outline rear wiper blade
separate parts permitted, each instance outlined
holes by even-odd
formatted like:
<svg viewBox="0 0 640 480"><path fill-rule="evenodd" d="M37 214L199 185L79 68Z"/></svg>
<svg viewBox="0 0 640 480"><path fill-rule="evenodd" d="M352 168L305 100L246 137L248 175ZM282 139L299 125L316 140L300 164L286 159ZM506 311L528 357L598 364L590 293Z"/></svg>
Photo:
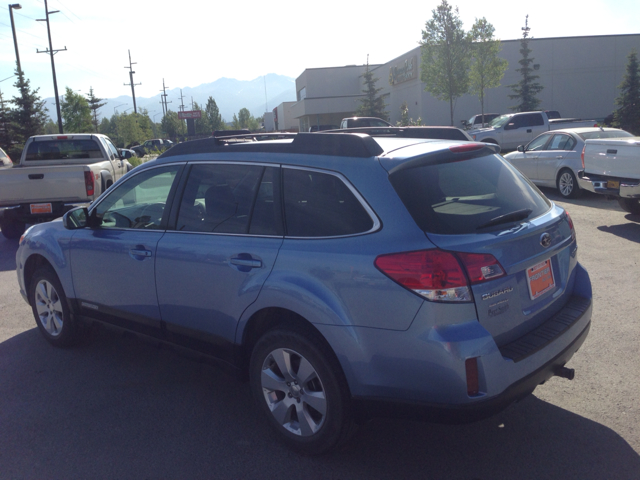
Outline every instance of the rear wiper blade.
<svg viewBox="0 0 640 480"><path fill-rule="evenodd" d="M480 229L487 228L493 226L511 222L525 219L532 213L532 209L526 208L502 215L494 218L484 224L481 225L475 228Z"/></svg>

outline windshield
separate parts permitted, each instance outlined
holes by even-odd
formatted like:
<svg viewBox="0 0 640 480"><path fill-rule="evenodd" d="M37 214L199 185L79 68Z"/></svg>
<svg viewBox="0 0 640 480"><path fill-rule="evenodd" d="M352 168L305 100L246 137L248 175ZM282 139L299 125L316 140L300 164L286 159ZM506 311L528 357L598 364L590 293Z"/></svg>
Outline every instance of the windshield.
<svg viewBox="0 0 640 480"><path fill-rule="evenodd" d="M489 127L498 128L502 127L504 125L511 119L511 115L502 115L498 117L489 122Z"/></svg>

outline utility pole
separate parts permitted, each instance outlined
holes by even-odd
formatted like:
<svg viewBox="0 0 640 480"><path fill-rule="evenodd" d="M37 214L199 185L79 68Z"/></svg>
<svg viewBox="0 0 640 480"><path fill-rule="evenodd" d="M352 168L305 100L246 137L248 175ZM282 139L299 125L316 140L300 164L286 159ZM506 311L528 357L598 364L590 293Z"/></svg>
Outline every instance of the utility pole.
<svg viewBox="0 0 640 480"><path fill-rule="evenodd" d="M130 50L128 50L129 54L129 66L123 68L127 68L131 71L129 72L130 80L130 84L123 84L126 86L131 86L133 102L134 113L137 113L137 110L135 94L135 86L137 85L141 85L141 83L135 84L134 83L133 78L133 74L136 72L132 70L132 65L136 64L138 62L131 62L131 59Z"/></svg>
<svg viewBox="0 0 640 480"><path fill-rule="evenodd" d="M173 103L171 102L167 102L166 98L169 96L166 93L166 88L164 81L164 77L163 80L163 89L161 90L163 93L161 96L162 100L161 101L163 108L163 116L167 114L168 112L168 103Z"/></svg>
<svg viewBox="0 0 640 480"><path fill-rule="evenodd" d="M45 19L39 19L36 21L46 21L48 34L49 48L46 50L41 51L37 49L37 53L47 53L50 55L51 61L53 80L57 115L59 133L63 134L63 129L59 98L57 84L55 68L54 57L55 53L67 50L66 46L62 49L53 50L52 45L50 29L49 15L60 12L58 11L48 11L47 0L44 0L45 5L46 17Z"/></svg>
<svg viewBox="0 0 640 480"><path fill-rule="evenodd" d="M184 111L184 104L183 100L184 98L182 94L182 89L180 89L180 98L181 102L180 111Z"/></svg>

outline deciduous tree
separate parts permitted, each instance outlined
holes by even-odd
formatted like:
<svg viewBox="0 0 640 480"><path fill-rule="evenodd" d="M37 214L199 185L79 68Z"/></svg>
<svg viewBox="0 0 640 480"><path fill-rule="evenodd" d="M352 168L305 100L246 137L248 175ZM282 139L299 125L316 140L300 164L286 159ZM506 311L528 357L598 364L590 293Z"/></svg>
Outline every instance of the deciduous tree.
<svg viewBox="0 0 640 480"><path fill-rule="evenodd" d="M90 133L94 131L89 104L86 98L81 95L76 93L70 88L66 86L66 92L64 98L61 102L61 113L63 121L63 127L66 132L71 133Z"/></svg>
<svg viewBox="0 0 640 480"><path fill-rule="evenodd" d="M530 38L529 39L528 15L526 15L525 27L522 28L523 32L523 37L520 42L521 44L520 52L522 56L518 63L522 66L515 70L522 75L522 79L518 83L509 85L513 92L508 98L519 101L517 105L510 107L510 109L517 112L537 110L541 102L536 95L545 88L536 81L540 76L534 74L533 57L529 57L532 51L528 46Z"/></svg>
<svg viewBox="0 0 640 480"><path fill-rule="evenodd" d="M504 59L498 57L501 47L500 41L494 38L494 28L484 17L475 21L470 33L473 40L471 51L472 59L469 76L470 80L470 92L479 96L481 107L481 114L484 115L484 98L486 89L498 87L503 76L508 67L508 62Z"/></svg>
<svg viewBox="0 0 640 480"><path fill-rule="evenodd" d="M455 100L469 91L469 69L471 40L469 35L464 31L457 6L455 10L446 0L442 0L442 3L436 9L432 10L432 19L426 22L425 28L422 32L421 49L422 53L421 78L425 85L425 89L438 99L449 102L451 125L453 125L454 105Z"/></svg>
<svg viewBox="0 0 640 480"><path fill-rule="evenodd" d="M634 48L628 55L628 61L625 74L622 82L619 86L620 94L616 99L615 103L618 107L614 113L614 125L630 132L636 135L640 135L640 68L636 52Z"/></svg>
<svg viewBox="0 0 640 480"><path fill-rule="evenodd" d="M224 123L220 114L219 109L214 99L209 95L205 109L205 111L210 127L212 131L224 129Z"/></svg>

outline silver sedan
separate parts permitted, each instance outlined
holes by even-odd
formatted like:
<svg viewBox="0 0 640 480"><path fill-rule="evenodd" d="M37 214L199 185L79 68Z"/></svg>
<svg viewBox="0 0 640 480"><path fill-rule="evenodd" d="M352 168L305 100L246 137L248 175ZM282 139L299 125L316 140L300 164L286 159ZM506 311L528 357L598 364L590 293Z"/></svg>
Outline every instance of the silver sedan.
<svg viewBox="0 0 640 480"><path fill-rule="evenodd" d="M503 157L516 167L536 185L548 187L556 187L564 198L574 198L579 195L580 191L577 179L578 171L582 169L581 155L586 139L629 137L633 135L623 130L611 128L589 127L549 131L538 136L526 145L519 145L516 151L507 154Z"/></svg>

